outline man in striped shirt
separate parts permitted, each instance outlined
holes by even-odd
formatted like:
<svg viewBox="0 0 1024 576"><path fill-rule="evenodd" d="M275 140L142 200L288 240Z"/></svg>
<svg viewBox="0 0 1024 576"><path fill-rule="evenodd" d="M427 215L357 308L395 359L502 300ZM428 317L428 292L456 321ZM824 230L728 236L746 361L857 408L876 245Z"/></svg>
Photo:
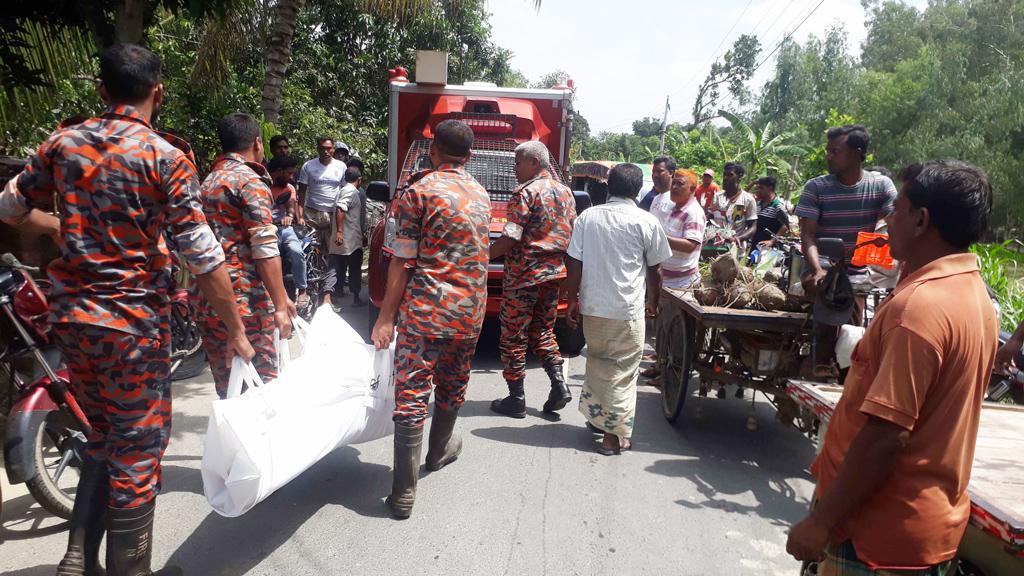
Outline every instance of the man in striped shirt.
<svg viewBox="0 0 1024 576"><path fill-rule="evenodd" d="M897 191L891 179L875 172L863 171L862 164L866 158L869 138L864 126L847 125L830 129L827 133L826 159L830 174L811 179L806 184L795 212L800 220L802 248L808 269L804 282L805 290L810 294L814 293L818 283L826 274L818 251L818 241L823 238L837 238L842 240L846 251L846 258L850 259L859 232L873 232L878 222L886 217L891 211ZM830 377L836 373L832 361L839 324L850 322L859 325L859 319L816 318L815 377ZM854 316L858 316L861 306L854 305ZM850 269L851 276L859 271Z"/></svg>

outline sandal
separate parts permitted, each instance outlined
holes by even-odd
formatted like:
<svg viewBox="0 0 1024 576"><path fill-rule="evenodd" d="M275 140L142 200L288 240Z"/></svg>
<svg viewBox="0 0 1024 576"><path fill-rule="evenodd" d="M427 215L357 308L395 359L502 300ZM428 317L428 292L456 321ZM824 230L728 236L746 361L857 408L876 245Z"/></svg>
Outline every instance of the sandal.
<svg viewBox="0 0 1024 576"><path fill-rule="evenodd" d="M648 378L658 378L661 374L661 370L656 367L650 367L643 370L639 373L641 377Z"/></svg>
<svg viewBox="0 0 1024 576"><path fill-rule="evenodd" d="M606 456L616 455L620 455L623 450L631 450L631 442L627 439L622 439L617 436L605 433L605 437L611 436L615 438L617 445L615 448L611 448L604 446L604 439L602 439L602 443L598 445L597 450L598 453Z"/></svg>

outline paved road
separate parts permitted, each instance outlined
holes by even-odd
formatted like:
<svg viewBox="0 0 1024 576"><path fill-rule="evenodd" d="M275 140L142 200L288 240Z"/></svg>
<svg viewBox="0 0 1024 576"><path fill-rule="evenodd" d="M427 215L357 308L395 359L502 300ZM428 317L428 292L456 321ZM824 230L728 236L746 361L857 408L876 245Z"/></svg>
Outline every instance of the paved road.
<svg viewBox="0 0 1024 576"><path fill-rule="evenodd" d="M530 413L524 421L497 417L488 410L489 401L505 393L492 329L481 339L468 396L457 427L465 439L465 452L455 465L422 478L412 519L398 523L387 517L382 499L391 488L391 439L340 449L242 517L228 520L211 511L204 498L199 468L212 386L208 373L175 387L174 433L165 461L165 494L159 498L155 538L155 565L177 564L190 576L285 575L478 575L797 574L798 566L784 551L786 529L804 514L813 485L805 469L814 454L809 440L775 422L773 409L765 402L689 398L681 426L673 428L661 417L658 391L647 386L640 389L633 453L607 458L594 453L594 438L583 429L583 417L570 405L559 422L544 419L538 410L546 395L546 378L540 367L532 363L526 383ZM0 548L0 574L11 576L52 576L67 539L62 525L36 506L22 486L8 486L4 477L4 514ZM577 397L586 363L583 357L569 360L570 385ZM364 330L365 309L353 314L353 324ZM758 428L751 432L745 425L752 412Z"/></svg>

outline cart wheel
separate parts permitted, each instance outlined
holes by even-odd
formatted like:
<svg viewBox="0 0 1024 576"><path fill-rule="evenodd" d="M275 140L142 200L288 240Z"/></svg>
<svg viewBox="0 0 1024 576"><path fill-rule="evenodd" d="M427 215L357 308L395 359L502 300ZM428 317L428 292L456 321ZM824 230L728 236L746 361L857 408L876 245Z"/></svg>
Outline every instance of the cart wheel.
<svg viewBox="0 0 1024 576"><path fill-rule="evenodd" d="M670 321L671 323L666 331L667 335L665 340L666 358L663 376L663 413L668 422L675 423L680 415L687 395L692 368L694 331L683 316L677 316Z"/></svg>

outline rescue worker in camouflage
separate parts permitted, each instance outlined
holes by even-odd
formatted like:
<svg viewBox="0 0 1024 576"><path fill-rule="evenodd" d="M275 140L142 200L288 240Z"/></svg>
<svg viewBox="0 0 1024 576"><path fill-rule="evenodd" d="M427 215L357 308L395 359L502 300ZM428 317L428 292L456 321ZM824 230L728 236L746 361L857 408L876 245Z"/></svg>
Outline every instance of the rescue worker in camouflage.
<svg viewBox="0 0 1024 576"><path fill-rule="evenodd" d="M393 255L388 272L386 292L372 336L377 349L387 349L393 338L398 316L395 367L395 465L392 491L386 502L394 518L409 518L414 503L425 420L432 386L435 390L435 405L426 454L426 468L435 472L458 458L463 442L453 432L459 408L463 405L473 357L485 313L490 205L488 193L466 170L474 137L469 125L455 119L438 123L429 153L434 170L421 176L394 200L385 242Z"/></svg>
<svg viewBox="0 0 1024 576"><path fill-rule="evenodd" d="M276 328L282 340L290 337L295 306L289 299L284 286L277 234L272 218L273 203L268 172L258 161L264 154L259 123L249 114L235 113L226 116L218 123L217 130L223 154L215 160L211 172L203 182L200 195L206 218L221 244L246 334L255 351L253 363L263 381L268 382L277 378L277 356L273 336ZM225 327L207 301L195 293L197 323L200 329L219 398L226 397L232 358L224 344Z"/></svg>
<svg viewBox="0 0 1024 576"><path fill-rule="evenodd" d="M551 175L548 150L541 141L528 141L519 145L515 152L515 173L520 185L513 193L507 209L507 218L502 235L491 247L491 259L505 256L504 268L503 297L499 314L501 329L499 348L509 393L507 397L492 402L491 410L516 418L524 418L526 414L524 385L527 347L531 342L551 382L550 394L543 407L544 412L553 413L568 405L572 397L564 379L563 362L554 333L560 284L566 276L564 260L576 216L574 194Z"/></svg>
<svg viewBox="0 0 1024 576"><path fill-rule="evenodd" d="M164 232L178 245L181 257L228 328L227 349L247 360L254 355L236 308L222 248L206 222L199 203L196 169L188 155L172 146L150 127L164 98L160 58L142 47L120 44L110 47L100 56L100 96L109 107L101 116L59 129L44 142L23 172L9 183L0 197L0 218L25 230L50 232L56 237L60 256L47 269L53 286L49 296L53 334L69 370L71 384L91 425L72 514L67 552L57 568L58 576L149 575L155 498L160 489L160 462L170 435L169 290L175 285ZM98 551L105 529L107 534L106 573L99 563ZM181 574L177 569L163 569L158 574ZM49 214L56 196L57 218Z"/></svg>

